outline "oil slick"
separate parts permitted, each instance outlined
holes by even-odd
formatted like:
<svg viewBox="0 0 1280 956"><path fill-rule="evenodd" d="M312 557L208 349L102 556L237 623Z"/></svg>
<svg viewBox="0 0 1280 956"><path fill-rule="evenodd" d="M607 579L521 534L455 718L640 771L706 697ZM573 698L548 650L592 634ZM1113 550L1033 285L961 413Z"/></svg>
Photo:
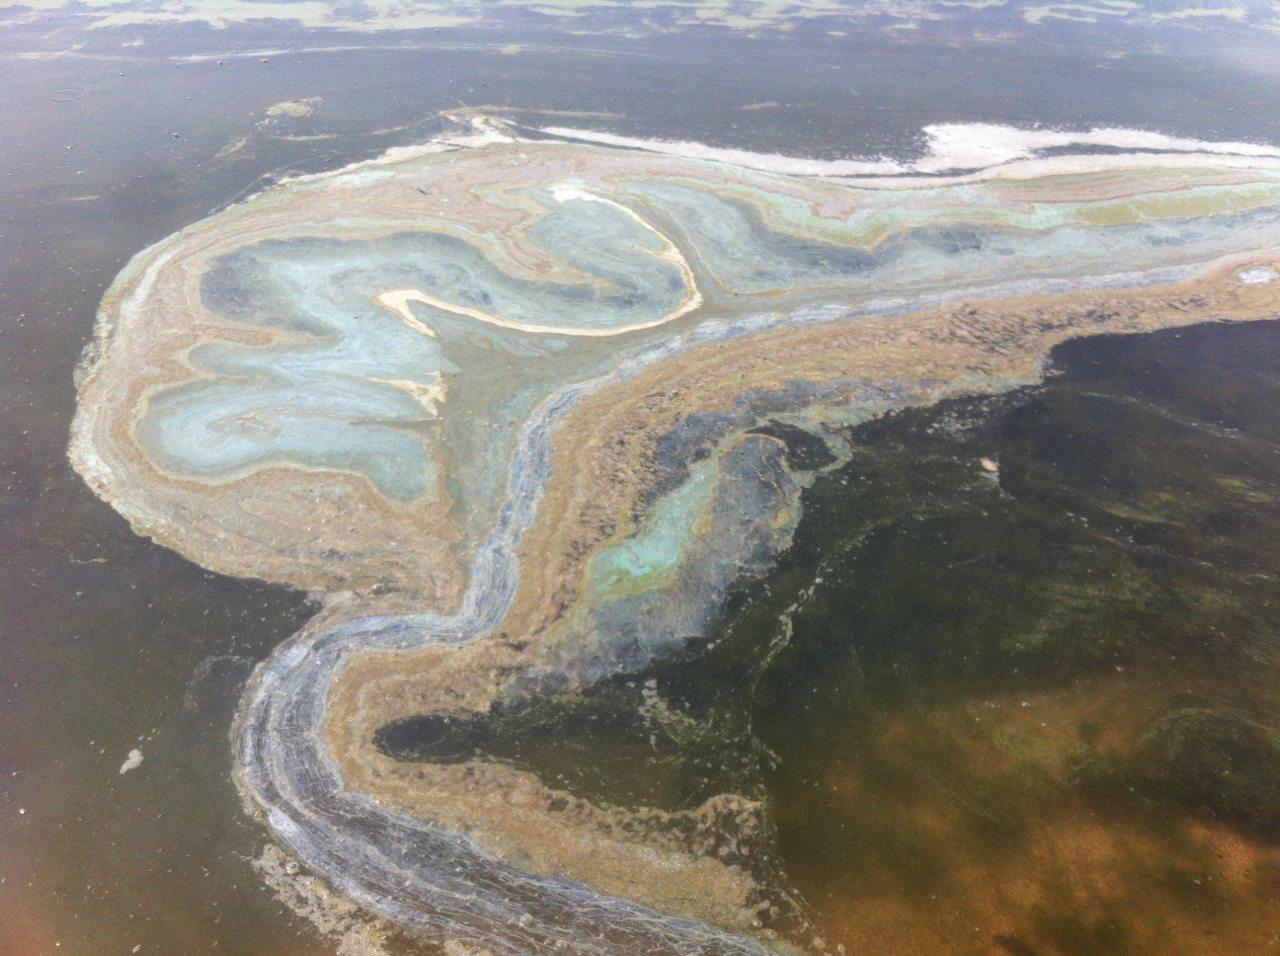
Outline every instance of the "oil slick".
<svg viewBox="0 0 1280 956"><path fill-rule="evenodd" d="M702 636L735 581L765 573L792 541L805 482L847 453L834 431L902 407L1034 382L1049 347L1082 334L1272 316L1280 237L1280 155L1266 146L1203 143L1122 131L1011 134L978 152L960 127L932 127L930 160L830 168L568 130L542 131L575 141L524 141L496 121L474 118L468 150L443 142L282 184L139 253L107 294L81 378L71 457L82 476L139 530L208 567L331 592L321 615L261 664L246 690L235 734L238 783L248 805L292 853L344 897L406 929L499 953L566 947L572 951L754 952L790 946L806 920L769 858L763 807L739 794L717 794L688 810L599 805L462 746L404 761L376 744L380 730L408 720L434 732L572 693L671 656ZM1042 157L1041 150L1097 145L1165 152ZM806 458L781 435L804 434L817 450Z"/></svg>

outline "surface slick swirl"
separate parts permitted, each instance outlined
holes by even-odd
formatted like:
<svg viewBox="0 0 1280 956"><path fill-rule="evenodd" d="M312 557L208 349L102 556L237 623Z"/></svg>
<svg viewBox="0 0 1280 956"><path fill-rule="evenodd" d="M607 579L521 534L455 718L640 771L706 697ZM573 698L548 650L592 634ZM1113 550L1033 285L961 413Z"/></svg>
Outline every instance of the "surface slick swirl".
<svg viewBox="0 0 1280 956"><path fill-rule="evenodd" d="M786 169L781 160L558 129L528 137L484 118L459 137L274 187L138 253L107 293L81 374L70 456L79 471L136 529L211 569L323 592L321 613L262 663L246 687L233 737L240 792L288 851L347 899L427 939L497 951L753 953L797 945L806 919L768 852L768 808L749 794L723 793L685 810L602 803L467 745L463 728L635 672L700 640L736 582L764 573L789 546L813 475L849 460L841 430L895 409L1035 382L1053 345L1080 335L1276 317L1280 250L1280 160L1263 147L1140 137L1141 153L1041 157L1038 150L1127 143L1121 130L1091 139L1041 132L993 155L996 165L955 169L943 160ZM412 760L384 744L395 727L419 729ZM806 434L825 452L802 461L779 433ZM935 143L964 141L951 126Z"/></svg>

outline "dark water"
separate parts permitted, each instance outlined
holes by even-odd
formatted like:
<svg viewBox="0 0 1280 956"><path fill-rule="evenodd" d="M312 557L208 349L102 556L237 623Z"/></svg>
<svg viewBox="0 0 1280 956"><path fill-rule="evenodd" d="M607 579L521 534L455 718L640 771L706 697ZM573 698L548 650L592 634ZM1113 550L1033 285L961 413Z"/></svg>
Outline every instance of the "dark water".
<svg viewBox="0 0 1280 956"><path fill-rule="evenodd" d="M137 537L83 486L64 461L75 368L103 291L131 254L288 172L325 169L432 135L440 110L484 106L613 113L609 117L540 120L799 154L911 153L923 123L964 120L1148 126L1200 138L1277 139L1280 107L1258 78L1272 61L1254 46L1239 58L1145 46L1115 60L1073 31L1039 49L966 44L938 32L916 42L867 33L834 38L817 29L753 38L702 30L632 41L564 36L499 54L520 32L395 36L403 47L188 61L185 55L335 45L335 37L285 29L136 28L78 33L48 16L0 35L0 442L0 953L314 953L326 946L270 898L249 864L266 835L241 814L229 776L227 725L245 672L310 614L302 595L211 575ZM612 689L546 708L505 751L602 798L685 806L727 786L769 796L785 871L837 939L868 923L867 900L904 899L915 911L969 859L999 868L1040 813L1105 814L1128 827L1215 815L1259 841L1269 818L1237 819L1241 802L1169 781L1161 746L1151 745L1147 770L1125 756L1150 721L1186 737L1177 708L1231 710L1194 737L1246 739L1245 755L1267 752L1270 601L1266 428L1274 428L1265 332L1227 330L1158 340L1185 375L1152 371L1139 354L1101 362L1090 390L1146 387L1125 400L1047 389L1043 402L968 412L986 424L927 432L930 411L864 431L856 464L813 490L799 543L774 575L737 596L712 653L653 672L662 693L698 716L650 762L629 749L636 738ZM991 779L957 756L956 734L1030 694L1041 704L1069 690L1079 697L1049 755ZM893 809L911 797L925 807L942 792L966 807L998 806L995 825L975 809L970 828L931 843ZM591 706L617 719L561 748L543 730L585 718ZM777 619L821 566L824 584L793 616L795 636L774 647ZM322 97L311 117L264 121L269 105L293 97ZM1132 686L1133 700L1091 720L1094 681L1102 697ZM975 474L972 458L999 456L1003 492ZM117 770L134 746L145 761L123 777ZM1234 913L1230 900L1205 905L1215 919ZM1205 428L1231 411L1233 432ZM1049 917L1074 925L1066 902ZM1135 440L1112 441L1127 421Z"/></svg>
<svg viewBox="0 0 1280 956"><path fill-rule="evenodd" d="M812 908L826 942L903 951L1115 952L1152 950L1151 930L1170 921L1192 920L1209 950L1265 944L1280 893L1280 522L1280 323L1082 339L1057 348L1047 383L1000 397L956 401L900 413L850 431L854 459L807 490L797 541L771 574L738 590L705 648L578 695L479 723L443 725L426 718L385 727L380 744L405 758L489 755L537 770L545 779L604 802L686 808L729 789L765 800L777 856L766 866ZM815 457L807 442L796 442L797 465ZM667 706L657 717L644 700L656 693Z"/></svg>

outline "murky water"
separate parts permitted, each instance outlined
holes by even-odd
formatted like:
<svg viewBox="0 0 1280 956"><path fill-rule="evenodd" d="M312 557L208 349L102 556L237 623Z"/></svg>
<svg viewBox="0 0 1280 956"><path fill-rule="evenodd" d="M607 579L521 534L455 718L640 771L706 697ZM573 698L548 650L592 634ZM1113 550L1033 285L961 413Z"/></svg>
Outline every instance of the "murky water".
<svg viewBox="0 0 1280 956"><path fill-rule="evenodd" d="M1275 329L1261 326L1082 344L1060 352L1061 377L1032 393L905 414L858 431L856 461L810 490L798 543L775 573L738 595L709 651L540 710L463 742L605 800L685 807L729 786L768 797L778 871L832 944L912 951L1150 946L1143 927L1181 927L1188 919L1250 949L1276 906L1267 760L1277 719L1269 636L1274 633ZM0 248L3 549L0 553L0 952L318 952L327 946L269 896L250 864L267 837L243 815L230 780L229 717L250 667L311 614L303 595L212 575L141 539L85 488L64 461L74 370L103 290L132 253L292 170L321 170L431 136L440 110L487 105L603 114L589 123L618 132L810 155L911 152L924 123L955 120L1135 125L1203 138L1276 140L1280 110L1256 84L1256 67L1138 52L1116 61L1068 42L1033 51L804 32L788 37L571 38L500 54L520 33L415 39L413 47L222 58L221 50L320 45L290 33L177 30L159 34L42 37L49 23L10 31L0 61L0 112L6 118ZM310 116L268 118L272 103L319 96ZM1229 786L1215 751L1191 745L1205 739L1233 746ZM142 764L119 772L135 747Z"/></svg>

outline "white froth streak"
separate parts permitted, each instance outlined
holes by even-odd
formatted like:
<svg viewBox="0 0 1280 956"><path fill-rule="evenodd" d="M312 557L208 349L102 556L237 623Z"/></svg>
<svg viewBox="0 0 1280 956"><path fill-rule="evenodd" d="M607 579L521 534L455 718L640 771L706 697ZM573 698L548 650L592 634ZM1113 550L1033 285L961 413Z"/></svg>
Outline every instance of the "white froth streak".
<svg viewBox="0 0 1280 956"><path fill-rule="evenodd" d="M826 160L713 146L692 141L636 137L603 131L557 126L533 128L541 136L728 164L759 171L838 180L869 187L918 188L996 178L1022 179L1048 175L1120 170L1150 165L1156 152L1162 167L1198 167L1210 160L1218 168L1280 169L1280 147L1262 143L1203 140L1132 128L1096 127L1082 132L1049 128L1027 129L992 123L947 123L924 126L925 154L914 161L901 161L882 156ZM304 183L338 178L355 171L391 166L437 152L507 143L528 142L508 119L479 114L453 118L470 131L417 145L393 147L378 156L328 171L282 178L280 184ZM1138 152L1043 157L1044 150L1075 147L1111 148Z"/></svg>
<svg viewBox="0 0 1280 956"><path fill-rule="evenodd" d="M834 160L811 159L712 146L690 141L639 138L604 132L564 127L544 127L537 132L559 138L639 150L666 155L720 162L751 169L802 176L837 177L896 175L910 172L911 166L886 158L865 158Z"/></svg>
<svg viewBox="0 0 1280 956"><path fill-rule="evenodd" d="M517 138L508 131L505 121L497 118L481 115L470 117L467 123L472 132L466 134L435 139L425 143L392 147L375 157L358 161L327 171L284 177L278 181L278 186L335 179L354 172L394 165L436 153L462 148L479 148L500 143L517 142ZM351 185L360 185L357 180Z"/></svg>
<svg viewBox="0 0 1280 956"><path fill-rule="evenodd" d="M544 127L537 132L559 138L725 163L761 171L824 178L855 179L978 171L972 175L983 179L1022 161L1038 160L1034 166L1019 166L1015 175L1037 176L1060 167L1066 172L1129 167L1151 162L1144 152L1159 152L1162 166L1177 153L1189 158L1212 156L1218 166L1221 158L1238 157L1255 167L1258 159L1280 159L1280 147L1257 143L1208 141L1134 129L1099 127L1084 131L1045 129L1023 129L998 124L960 123L925 126L926 153L915 161L899 161L880 156L824 160L716 147L694 142L632 137L606 132L563 127ZM1146 151L1134 154L1037 158L1045 150L1072 147L1110 148Z"/></svg>

